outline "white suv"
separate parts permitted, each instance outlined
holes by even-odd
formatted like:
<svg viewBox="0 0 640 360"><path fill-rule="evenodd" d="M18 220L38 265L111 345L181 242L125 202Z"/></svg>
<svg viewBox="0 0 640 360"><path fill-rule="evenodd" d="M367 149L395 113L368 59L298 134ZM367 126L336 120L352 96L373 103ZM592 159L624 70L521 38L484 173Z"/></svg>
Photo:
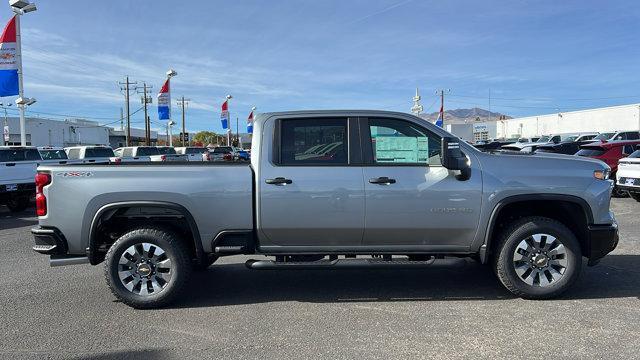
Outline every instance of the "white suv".
<svg viewBox="0 0 640 360"><path fill-rule="evenodd" d="M623 190L627 190L632 198L639 202L640 202L640 145L638 145L635 151L628 156L619 160L616 176L617 187Z"/></svg>

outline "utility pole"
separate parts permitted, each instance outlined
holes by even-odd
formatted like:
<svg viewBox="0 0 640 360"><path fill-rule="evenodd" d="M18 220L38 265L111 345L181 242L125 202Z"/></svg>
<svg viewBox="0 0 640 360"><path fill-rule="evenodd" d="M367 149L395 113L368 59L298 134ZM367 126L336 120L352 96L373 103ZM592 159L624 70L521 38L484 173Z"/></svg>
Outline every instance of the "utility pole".
<svg viewBox="0 0 640 360"><path fill-rule="evenodd" d="M141 99L143 106L144 111L145 131L145 145L149 146L151 145L150 132L150 123L147 110L147 104L152 103L152 97L147 94L151 92L152 86L147 86L145 81L143 83L142 95Z"/></svg>
<svg viewBox="0 0 640 360"><path fill-rule="evenodd" d="M120 89L125 91L125 109L127 122L126 123L126 146L131 146L130 119L130 108L129 103L130 89L130 85L134 86L133 90L137 90L136 89L137 82L130 82L128 76L125 77L125 82L119 82L120 85L125 87Z"/></svg>
<svg viewBox="0 0 640 360"><path fill-rule="evenodd" d="M188 105L189 100L191 99L185 99L184 95L177 102L178 105L181 106L182 110L182 133L181 140L182 146L186 146L185 143L186 132L185 119L185 105Z"/></svg>
<svg viewBox="0 0 640 360"><path fill-rule="evenodd" d="M124 116L123 109L124 108L120 107L120 128L123 132L124 130L124 122L123 124Z"/></svg>
<svg viewBox="0 0 640 360"><path fill-rule="evenodd" d="M450 89L445 89L447 90L442 89L438 91L435 93L440 95L441 103L441 107L440 109L442 117L442 126L443 130L445 128L444 123L445 112L444 107L444 97L445 93L450 93Z"/></svg>

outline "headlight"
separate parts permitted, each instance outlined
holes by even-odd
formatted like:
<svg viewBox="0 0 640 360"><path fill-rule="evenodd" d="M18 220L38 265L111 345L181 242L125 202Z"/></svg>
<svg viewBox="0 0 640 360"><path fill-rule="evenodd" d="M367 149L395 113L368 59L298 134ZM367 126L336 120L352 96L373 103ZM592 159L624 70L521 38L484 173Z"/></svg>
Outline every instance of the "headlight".
<svg viewBox="0 0 640 360"><path fill-rule="evenodd" d="M596 179L602 180L606 180L609 178L610 174L610 170L606 169L607 170L595 170L593 174Z"/></svg>

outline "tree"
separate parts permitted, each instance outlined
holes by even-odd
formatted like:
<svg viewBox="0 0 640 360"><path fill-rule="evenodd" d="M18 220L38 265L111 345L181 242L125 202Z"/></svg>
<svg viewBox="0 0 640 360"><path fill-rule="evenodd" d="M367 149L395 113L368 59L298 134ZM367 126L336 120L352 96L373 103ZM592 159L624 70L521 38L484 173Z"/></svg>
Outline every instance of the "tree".
<svg viewBox="0 0 640 360"><path fill-rule="evenodd" d="M209 131L200 131L194 135L193 139L192 139L194 142L201 143L205 146L209 144L217 144L218 142L219 135L213 132Z"/></svg>

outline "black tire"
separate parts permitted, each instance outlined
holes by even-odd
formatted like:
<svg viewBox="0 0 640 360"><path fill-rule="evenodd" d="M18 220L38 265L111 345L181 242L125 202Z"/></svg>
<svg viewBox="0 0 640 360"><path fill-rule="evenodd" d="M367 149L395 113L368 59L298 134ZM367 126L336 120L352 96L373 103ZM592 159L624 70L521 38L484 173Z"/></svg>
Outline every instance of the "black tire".
<svg viewBox="0 0 640 360"><path fill-rule="evenodd" d="M174 301L190 277L192 269L191 259L188 248L185 243L169 230L164 228L147 226L131 230L120 237L109 249L105 257L104 276L114 296L127 305L139 309L156 308L165 306ZM146 295L137 294L127 289L118 275L120 258L133 245L147 243L158 246L166 253L166 258L171 260L171 277L159 291Z"/></svg>
<svg viewBox="0 0 640 360"><path fill-rule="evenodd" d="M640 202L640 193L631 193L630 191L629 195L635 200L639 202Z"/></svg>
<svg viewBox="0 0 640 360"><path fill-rule="evenodd" d="M582 262L581 249L578 241L573 233L560 222L544 217L526 217L516 221L507 228L502 234L495 250L494 263L494 269L501 283L516 296L528 299L547 299L559 296L576 282L581 272ZM564 247L565 252L566 264L562 277L545 286L536 286L535 282L531 285L525 282L516 272L516 266L514 260L514 254L520 242L536 234L547 234L556 238Z"/></svg>
<svg viewBox="0 0 640 360"><path fill-rule="evenodd" d="M28 196L18 196L10 198L6 203L7 208L8 207L11 212L21 212L28 208L30 204L30 197Z"/></svg>

